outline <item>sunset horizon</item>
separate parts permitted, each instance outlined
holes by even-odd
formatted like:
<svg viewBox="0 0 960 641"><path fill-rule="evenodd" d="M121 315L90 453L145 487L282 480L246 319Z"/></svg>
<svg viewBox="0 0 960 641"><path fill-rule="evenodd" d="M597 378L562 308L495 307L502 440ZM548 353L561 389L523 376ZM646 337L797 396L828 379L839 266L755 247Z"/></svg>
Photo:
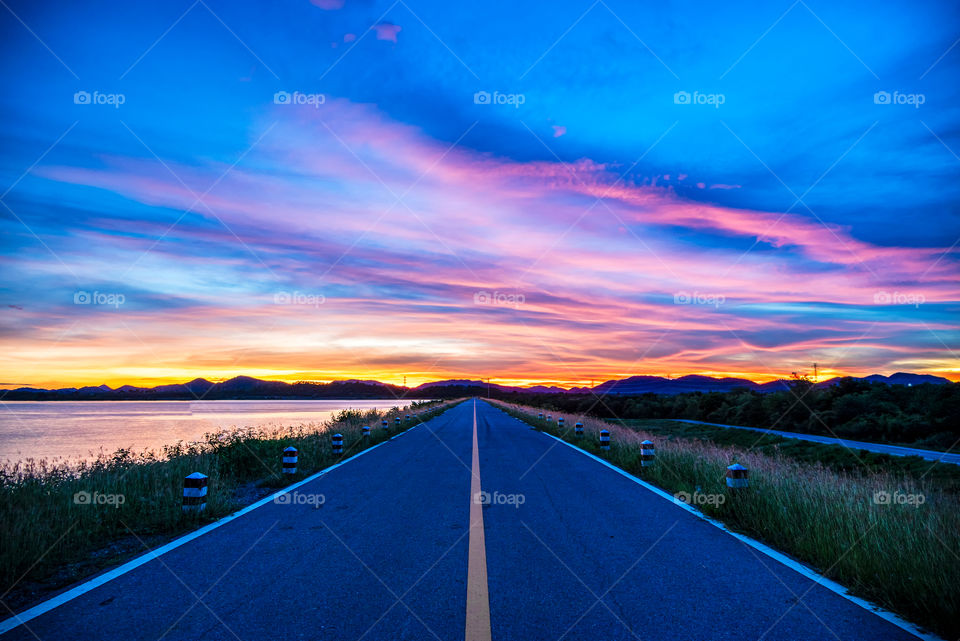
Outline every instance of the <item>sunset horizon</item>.
<svg viewBox="0 0 960 641"><path fill-rule="evenodd" d="M122 386L146 388L164 385L184 384L198 379L219 383L238 377L247 377L267 381L321 384L346 381L367 381L412 388L428 383L455 380L469 380L511 387L551 386L569 389L595 386L607 381L622 380L636 376L645 376L675 379L687 376L700 376L717 379L727 378L742 379L758 384L781 380L791 380L794 375L814 380L812 363L809 368L769 375L739 372L689 371L671 371L667 373L658 371L610 372L587 378L567 379L545 377L501 377L459 372L420 374L355 372L351 373L281 372L269 371L196 372L153 378L96 378L67 381L55 380L30 384L0 381L0 391L9 391L23 387L43 389L64 389L106 385L114 390ZM816 380L820 382L835 378L860 378L873 375L890 376L897 373L922 374L938 377L960 383L960 374L954 371L905 372L898 370L850 372L817 368Z"/></svg>

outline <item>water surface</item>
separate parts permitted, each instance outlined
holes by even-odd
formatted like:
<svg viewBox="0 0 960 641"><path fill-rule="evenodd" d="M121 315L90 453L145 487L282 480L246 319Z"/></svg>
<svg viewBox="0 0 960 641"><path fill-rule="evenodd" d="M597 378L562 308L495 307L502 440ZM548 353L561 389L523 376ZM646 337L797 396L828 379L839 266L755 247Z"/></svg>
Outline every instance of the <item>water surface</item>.
<svg viewBox="0 0 960 641"><path fill-rule="evenodd" d="M164 445L200 439L205 433L222 428L258 426L284 426L323 422L342 409L385 409L404 404L395 399L385 400L225 400L203 401L107 401L49 402L16 401L0 403L0 461L14 461L29 458L40 459L67 458L76 460L94 458L100 450L110 453L121 447L139 451L146 448L158 449Z"/></svg>

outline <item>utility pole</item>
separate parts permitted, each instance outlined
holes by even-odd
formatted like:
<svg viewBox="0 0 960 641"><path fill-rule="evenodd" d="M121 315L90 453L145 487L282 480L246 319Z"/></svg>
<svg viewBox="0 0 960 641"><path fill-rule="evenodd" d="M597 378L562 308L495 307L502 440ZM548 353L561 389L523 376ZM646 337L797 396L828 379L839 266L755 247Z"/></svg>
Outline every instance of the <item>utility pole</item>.
<svg viewBox="0 0 960 641"><path fill-rule="evenodd" d="M818 380L818 374L817 367L817 363L815 363L813 364L814 372L814 382L816 383Z"/></svg>

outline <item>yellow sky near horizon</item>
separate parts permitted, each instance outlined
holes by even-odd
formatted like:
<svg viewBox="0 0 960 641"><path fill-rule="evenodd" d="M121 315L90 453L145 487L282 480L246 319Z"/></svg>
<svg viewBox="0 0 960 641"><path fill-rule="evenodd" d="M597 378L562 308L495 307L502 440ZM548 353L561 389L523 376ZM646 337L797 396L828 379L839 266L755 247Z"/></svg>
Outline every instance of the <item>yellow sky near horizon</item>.
<svg viewBox="0 0 960 641"><path fill-rule="evenodd" d="M652 371L617 372L613 371L598 374L590 378L565 378L549 375L524 377L510 376L505 377L483 376L472 373L441 371L427 374L420 373L356 371L333 372L325 371L297 371L262 369L230 369L213 372L205 369L187 370L160 370L156 368L132 368L122 371L109 370L94 372L64 372L64 377L30 376L8 376L0 382L0 388L7 389L30 387L50 389L104 385L115 388L125 385L144 387L183 383L200 377L216 383L238 376L248 376L265 380L289 382L306 381L324 383L339 380L374 380L399 386L405 383L411 388L432 381L455 379L482 380L505 386L527 387L541 385L570 388L596 385L608 380L621 379L639 375L658 376L673 378L689 375L699 375L717 378L729 377L747 379L759 384L782 378L790 378L792 372L784 372L778 376L755 372L722 372L705 370L660 372ZM847 371L825 368L818 370L818 381L843 376L865 376L876 373L890 375L896 372L869 372ZM954 368L921 372L960 382L960 372ZM812 368L799 371L803 375L812 375Z"/></svg>

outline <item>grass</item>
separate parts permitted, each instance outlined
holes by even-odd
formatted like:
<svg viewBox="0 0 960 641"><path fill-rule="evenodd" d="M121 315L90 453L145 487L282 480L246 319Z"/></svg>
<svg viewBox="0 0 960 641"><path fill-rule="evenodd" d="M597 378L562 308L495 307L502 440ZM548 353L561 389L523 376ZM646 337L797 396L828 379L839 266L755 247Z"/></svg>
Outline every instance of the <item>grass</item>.
<svg viewBox="0 0 960 641"><path fill-rule="evenodd" d="M623 420L607 419L611 422L647 432L669 440L680 438L702 440L725 446L736 446L772 456L779 456L802 463L813 464L819 463L835 471L851 473L892 473L931 483L946 491L960 493L960 466L947 463L936 463L918 456L897 456L827 444L733 428L727 428L662 419L629 419Z"/></svg>
<svg viewBox="0 0 960 641"><path fill-rule="evenodd" d="M444 412L459 401L418 403L384 412L345 410L326 423L280 428L244 428L207 434L202 441L166 446L161 452L120 450L91 462L75 464L28 460L0 467L0 598L8 607L19 608L50 590L79 579L140 551L228 514L275 489L289 485L398 433L394 418L401 417L401 432ZM184 513L181 508L184 476L197 471L208 476L208 500L204 513ZM281 474L282 450L289 445L298 448L297 475ZM330 435L343 434L344 455L332 454ZM75 501L78 492L101 498L85 504ZM371 437L362 439L362 426L371 426ZM380 427L382 419L389 421L389 434ZM406 421L405 415L416 412L421 414Z"/></svg>
<svg viewBox="0 0 960 641"><path fill-rule="evenodd" d="M583 416L553 412L551 422L536 418L541 409L494 401L512 415L577 446L675 495L682 492L718 498L696 506L704 513L797 558L860 595L948 638L960 638L960 517L960 497L937 481L896 469L837 469L782 443L767 443L764 450L747 448L743 443L717 443L667 425L646 430ZM725 468L736 461L750 469L750 489L732 491L725 486ZM656 444L656 463L650 467L640 467L639 443L647 438ZM607 429L611 436L611 450L599 449L599 430ZM584 423L584 438L573 435L576 421ZM883 492L894 498L889 504L875 501ZM896 503L896 497L913 497L912 503ZM564 416L566 426L560 430L554 420ZM739 435L728 435L723 438L740 439Z"/></svg>

